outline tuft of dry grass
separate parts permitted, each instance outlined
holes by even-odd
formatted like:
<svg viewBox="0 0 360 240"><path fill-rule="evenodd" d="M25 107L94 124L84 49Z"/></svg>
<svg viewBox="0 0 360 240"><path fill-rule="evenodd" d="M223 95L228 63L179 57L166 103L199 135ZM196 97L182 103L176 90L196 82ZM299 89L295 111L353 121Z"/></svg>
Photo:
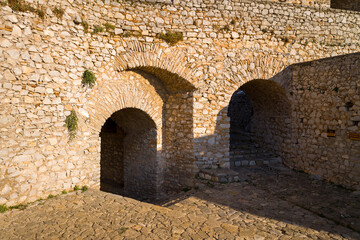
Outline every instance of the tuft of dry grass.
<svg viewBox="0 0 360 240"><path fill-rule="evenodd" d="M44 12L43 8L35 8L30 5L24 1L22 0L8 0L8 4L13 11L22 12L32 12L36 14L42 19L46 18L45 17L45 10Z"/></svg>
<svg viewBox="0 0 360 240"><path fill-rule="evenodd" d="M53 12L57 18L62 19L63 16L65 12L64 9L63 9L59 7L54 7L53 10Z"/></svg>

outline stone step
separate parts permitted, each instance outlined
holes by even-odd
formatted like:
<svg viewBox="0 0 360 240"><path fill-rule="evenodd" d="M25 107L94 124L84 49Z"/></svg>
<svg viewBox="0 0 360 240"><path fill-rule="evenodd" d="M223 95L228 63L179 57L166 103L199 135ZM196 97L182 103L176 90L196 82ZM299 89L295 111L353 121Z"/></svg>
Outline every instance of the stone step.
<svg viewBox="0 0 360 240"><path fill-rule="evenodd" d="M235 160L234 162L234 166L237 167L252 166L256 166L269 165L267 166L277 165L281 163L283 163L282 162L281 158L277 157L272 157L274 158L256 158L249 160Z"/></svg>
<svg viewBox="0 0 360 240"><path fill-rule="evenodd" d="M266 153L248 153L246 154L239 154L231 155L230 153L230 157L234 159L249 158L263 158L267 157L268 158L275 157L275 155Z"/></svg>
<svg viewBox="0 0 360 240"><path fill-rule="evenodd" d="M261 150L265 148L263 148L259 145L255 144L245 144L243 145L235 146L231 146L231 149L235 151L237 150L252 149L257 149Z"/></svg>
<svg viewBox="0 0 360 240"><path fill-rule="evenodd" d="M201 169L198 174L199 178L201 179L208 180L213 182L226 183L236 182L239 181L239 177L238 173L230 169Z"/></svg>
<svg viewBox="0 0 360 240"><path fill-rule="evenodd" d="M230 150L230 155L238 155L251 154L256 153L263 154L263 153L267 154L268 152L262 149L255 149L251 148L253 149L248 149L234 150Z"/></svg>
<svg viewBox="0 0 360 240"><path fill-rule="evenodd" d="M246 146L250 146L259 147L259 145L255 143L251 142L238 142L234 143L231 143L231 148L240 148Z"/></svg>

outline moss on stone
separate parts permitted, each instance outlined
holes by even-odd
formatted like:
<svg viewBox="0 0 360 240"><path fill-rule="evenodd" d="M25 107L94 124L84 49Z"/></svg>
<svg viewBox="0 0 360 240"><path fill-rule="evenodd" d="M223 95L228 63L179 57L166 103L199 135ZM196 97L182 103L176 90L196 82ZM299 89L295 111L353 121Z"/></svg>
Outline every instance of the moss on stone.
<svg viewBox="0 0 360 240"><path fill-rule="evenodd" d="M96 34L104 31L104 28L102 26L98 25L94 25L93 31L92 34Z"/></svg>
<svg viewBox="0 0 360 240"><path fill-rule="evenodd" d="M183 40L183 33L181 32L167 32L164 34L162 33L157 36L158 38L163 40L169 44L173 46L174 45L178 43L178 42Z"/></svg>
<svg viewBox="0 0 360 240"><path fill-rule="evenodd" d="M7 206L3 204L1 205L0 206L0 213L3 213L7 211L8 210L9 210Z"/></svg>

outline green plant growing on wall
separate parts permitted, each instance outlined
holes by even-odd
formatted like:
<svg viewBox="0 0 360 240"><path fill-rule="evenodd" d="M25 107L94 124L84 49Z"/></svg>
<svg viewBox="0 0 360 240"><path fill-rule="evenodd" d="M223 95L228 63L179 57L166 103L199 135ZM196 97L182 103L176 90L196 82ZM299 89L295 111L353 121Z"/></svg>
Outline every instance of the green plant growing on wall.
<svg viewBox="0 0 360 240"><path fill-rule="evenodd" d="M75 110L72 110L70 114L66 117L65 123L69 133L69 136L70 140L74 139L76 135L76 131L78 126L77 121L78 119Z"/></svg>
<svg viewBox="0 0 360 240"><path fill-rule="evenodd" d="M106 32L107 32L111 35L109 36L113 36L115 35L114 31L115 29L115 25L108 23L104 23L103 25L105 28Z"/></svg>
<svg viewBox="0 0 360 240"><path fill-rule="evenodd" d="M83 86L87 86L91 88L95 85L96 79L95 75L94 74L94 73L89 70L85 70L82 76L82 84Z"/></svg>
<svg viewBox="0 0 360 240"><path fill-rule="evenodd" d="M289 37L285 36L280 38L282 39L281 40L285 43L290 43L290 41Z"/></svg>
<svg viewBox="0 0 360 240"><path fill-rule="evenodd" d="M8 207L12 210L15 209L23 210L27 208L28 206L28 204L21 204L23 203L12 206Z"/></svg>
<svg viewBox="0 0 360 240"><path fill-rule="evenodd" d="M183 40L183 33L181 32L167 32L164 34L162 33L157 35L158 38L163 40L172 46L178 43L178 42Z"/></svg>
<svg viewBox="0 0 360 240"><path fill-rule="evenodd" d="M226 25L220 29L219 32L223 32L224 33L232 31L231 30L229 25Z"/></svg>
<svg viewBox="0 0 360 240"><path fill-rule="evenodd" d="M65 12L64 9L63 9L59 7L54 7L53 12L57 18L62 19L63 16Z"/></svg>
<svg viewBox="0 0 360 240"><path fill-rule="evenodd" d="M81 24L83 26L85 34L86 33L87 33L89 28L89 24L85 21L82 19Z"/></svg>
<svg viewBox="0 0 360 240"><path fill-rule="evenodd" d="M109 23L105 23L103 24L107 33L108 32L111 30L115 30L115 25L113 25Z"/></svg>
<svg viewBox="0 0 360 240"><path fill-rule="evenodd" d="M92 34L96 34L102 32L103 32L104 28L103 27L98 25L94 25L94 28Z"/></svg>
<svg viewBox="0 0 360 240"><path fill-rule="evenodd" d="M3 213L7 211L8 209L8 207L7 206L2 204L1 206L0 204L0 213Z"/></svg>
<svg viewBox="0 0 360 240"><path fill-rule="evenodd" d="M134 37L138 38L142 37L142 33L138 31L130 31L129 30L125 31L122 35L124 37Z"/></svg>

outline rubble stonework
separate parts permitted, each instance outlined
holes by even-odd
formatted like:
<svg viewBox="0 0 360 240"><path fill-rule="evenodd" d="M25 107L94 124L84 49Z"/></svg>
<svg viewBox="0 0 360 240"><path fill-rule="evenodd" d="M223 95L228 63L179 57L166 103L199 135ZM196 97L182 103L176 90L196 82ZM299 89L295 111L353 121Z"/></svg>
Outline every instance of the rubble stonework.
<svg viewBox="0 0 360 240"><path fill-rule="evenodd" d="M229 168L229 138L230 121L227 115L227 107L234 92L240 88L250 97L254 108L253 126L259 139L269 151L276 152L287 165L321 176L330 181L354 188L359 188L359 142L347 139L347 131L359 133L359 101L358 54L335 58L329 58L360 51L360 13L335 9L262 1L172 1L161 3L142 1L58 1L28 1L35 6L42 4L46 13L44 20L31 12L15 12L8 6L0 6L0 100L0 204L12 204L31 201L79 185L87 185L95 188L100 187L101 130L106 120L116 112L126 108L137 108L146 114L156 125L156 170L142 160L137 164L155 176L154 186L158 191L177 189L191 185L195 175L201 168ZM79 117L76 137L70 142L64 121L73 109ZM158 38L158 34L170 31L183 32L183 40L172 46ZM80 77L87 68L97 76L96 85L92 88L82 86ZM115 28L93 33L94 25L103 26L106 22ZM63 17L57 17L53 12L55 5L65 10ZM329 140L323 131L336 130L336 137ZM291 65L321 58L331 59L296 65ZM89 26L88 33L84 27L86 22Z"/></svg>

